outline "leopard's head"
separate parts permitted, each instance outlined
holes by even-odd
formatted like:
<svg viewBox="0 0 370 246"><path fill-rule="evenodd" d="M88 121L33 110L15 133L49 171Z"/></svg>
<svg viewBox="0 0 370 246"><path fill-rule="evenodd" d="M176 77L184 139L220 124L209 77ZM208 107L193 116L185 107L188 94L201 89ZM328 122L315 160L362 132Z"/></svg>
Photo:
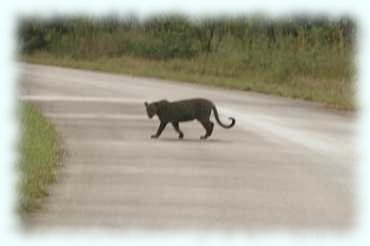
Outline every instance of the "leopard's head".
<svg viewBox="0 0 370 246"><path fill-rule="evenodd" d="M145 108L146 106L146 111L149 118L152 118L157 112L157 108L155 104L154 103L150 103L144 102Z"/></svg>

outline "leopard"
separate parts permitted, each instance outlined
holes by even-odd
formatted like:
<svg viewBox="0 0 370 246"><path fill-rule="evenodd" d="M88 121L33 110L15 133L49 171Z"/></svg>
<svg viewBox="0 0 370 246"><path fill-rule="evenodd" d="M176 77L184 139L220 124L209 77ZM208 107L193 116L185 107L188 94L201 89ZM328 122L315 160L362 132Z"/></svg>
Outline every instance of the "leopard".
<svg viewBox="0 0 370 246"><path fill-rule="evenodd" d="M205 135L200 136L200 139L206 139L211 136L214 128L214 123L210 119L212 111L217 122L220 126L227 129L233 127L236 121L234 117L228 117L230 124L225 124L220 121L218 110L215 105L211 100L203 98L193 98L174 101L171 102L165 99L149 103L148 102L144 102L148 118L151 119L156 115L159 119L160 123L156 133L151 135L151 138L159 138L164 129L168 124L172 124L173 127L178 134L178 139L184 139L184 133L180 129L179 122L186 122L196 120L205 128Z"/></svg>

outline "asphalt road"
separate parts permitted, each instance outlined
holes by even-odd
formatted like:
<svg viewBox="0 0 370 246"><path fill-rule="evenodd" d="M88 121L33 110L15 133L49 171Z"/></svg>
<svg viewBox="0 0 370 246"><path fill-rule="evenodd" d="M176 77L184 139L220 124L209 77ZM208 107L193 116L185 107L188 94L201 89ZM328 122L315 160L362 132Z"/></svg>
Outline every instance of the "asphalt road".
<svg viewBox="0 0 370 246"><path fill-rule="evenodd" d="M46 228L56 227L81 228L99 227L121 229L163 229L258 230L339 230L351 228L356 219L355 170L356 159L354 141L354 114L329 110L317 104L248 92L244 92L161 80L46 66L22 64L20 72L20 99L36 104L55 124L63 140L65 155L63 166L59 171L57 183L51 187L50 195L45 202L44 208L32 215L29 221L31 225ZM198 122L179 124L186 137L180 142L172 126L167 127L159 140L149 139L158 126L158 119L147 119L143 102L166 98L171 100L203 96L213 100L219 108L221 120L228 122L227 117L231 116L237 118L235 128L224 129L216 125L212 136L206 142L198 139L205 132Z"/></svg>

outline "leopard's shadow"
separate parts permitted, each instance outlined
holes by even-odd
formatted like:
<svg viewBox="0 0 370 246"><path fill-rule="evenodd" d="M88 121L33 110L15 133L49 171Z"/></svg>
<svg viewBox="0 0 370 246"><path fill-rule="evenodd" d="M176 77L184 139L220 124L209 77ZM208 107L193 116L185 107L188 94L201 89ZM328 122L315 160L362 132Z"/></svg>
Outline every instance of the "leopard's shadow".
<svg viewBox="0 0 370 246"><path fill-rule="evenodd" d="M214 143L228 143L233 141L221 139L210 138L206 140L197 138L182 138L184 139L173 138L165 137L163 138L156 139L156 141L169 142L176 142L180 143L183 142L187 143L191 142L198 143L205 143L209 142Z"/></svg>

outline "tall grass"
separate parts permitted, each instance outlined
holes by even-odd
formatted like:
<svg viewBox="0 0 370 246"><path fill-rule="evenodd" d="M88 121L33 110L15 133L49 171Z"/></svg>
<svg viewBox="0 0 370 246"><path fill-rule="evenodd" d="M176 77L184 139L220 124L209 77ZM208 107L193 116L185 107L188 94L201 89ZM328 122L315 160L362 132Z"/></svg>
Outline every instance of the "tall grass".
<svg viewBox="0 0 370 246"><path fill-rule="evenodd" d="M81 17L46 20L36 19L26 19L20 24L19 37L22 54L34 61L42 62L39 58L51 60L77 62L84 64L90 62L89 68L95 67L91 63L101 64L103 60L112 66L114 62L134 63L147 69L131 69L132 73L165 77L211 83L210 78L223 81L232 87L301 98L323 102L339 107L353 108L354 48L354 39L355 27L352 21L346 18L330 19L301 17L272 20L259 17L232 17L193 19L178 15L168 15L166 16L155 16L142 20L132 17L120 18L116 17L98 18ZM129 68L113 69L109 71L126 72Z"/></svg>
<svg viewBox="0 0 370 246"><path fill-rule="evenodd" d="M54 127L47 119L43 117L39 111L29 104L22 104L20 110L20 116L22 128L22 138L20 144L20 161L18 167L20 173L19 198L18 211L23 215L24 215L41 207L43 198L48 195L49 184L55 181L56 175L56 167L60 164L61 152L60 142L58 142L57 135Z"/></svg>

